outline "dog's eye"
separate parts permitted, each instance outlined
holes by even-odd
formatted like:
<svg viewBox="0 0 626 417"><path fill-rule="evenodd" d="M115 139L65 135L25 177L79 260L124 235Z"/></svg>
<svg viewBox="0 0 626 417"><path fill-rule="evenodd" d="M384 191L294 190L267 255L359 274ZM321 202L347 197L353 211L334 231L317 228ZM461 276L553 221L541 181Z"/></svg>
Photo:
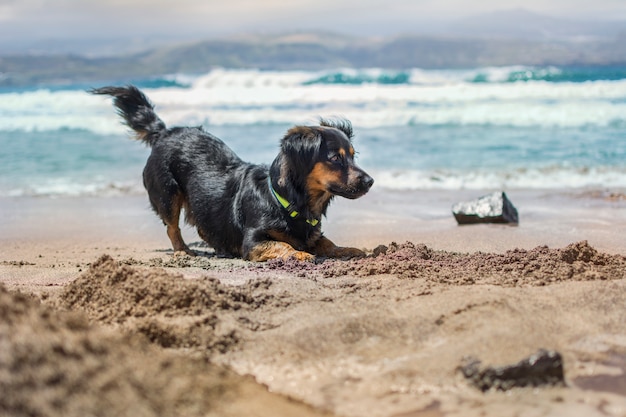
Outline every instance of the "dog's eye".
<svg viewBox="0 0 626 417"><path fill-rule="evenodd" d="M343 158L339 154L329 155L329 160L333 163L341 163L343 162Z"/></svg>

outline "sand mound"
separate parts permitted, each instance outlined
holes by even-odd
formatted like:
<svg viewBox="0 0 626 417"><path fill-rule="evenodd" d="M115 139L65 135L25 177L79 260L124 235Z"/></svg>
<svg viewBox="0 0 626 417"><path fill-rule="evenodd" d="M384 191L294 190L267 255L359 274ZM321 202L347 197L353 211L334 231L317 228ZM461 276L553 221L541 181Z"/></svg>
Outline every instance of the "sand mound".
<svg viewBox="0 0 626 417"><path fill-rule="evenodd" d="M207 277L189 280L178 274L171 274L160 268L136 269L118 263L106 254L93 264L90 269L70 284L61 295L61 306L70 309L80 309L86 312L90 319L107 324L118 324L128 330L144 334L152 341L164 347L195 347L206 349L207 354L213 351L224 352L238 342L236 331L223 324L220 311L253 310L270 301L271 297L264 293L253 296L254 290L270 287L270 281L258 280L240 287L221 285L218 280Z"/></svg>
<svg viewBox="0 0 626 417"><path fill-rule="evenodd" d="M388 246L378 246L371 257L347 261L326 261L318 265L312 264L305 265L299 262L275 260L267 264L269 269L289 271L301 276L316 274L329 278L346 275L359 276L385 275L390 274L403 278L421 280L431 283L455 285L484 284L504 286L541 286L553 283L572 280L579 281L605 279L621 279L626 277L626 256L600 254L584 240L561 249L549 249L546 245L530 250L515 249L502 254L479 253L463 254L432 250L424 245L407 242L403 244L392 243Z"/></svg>
<svg viewBox="0 0 626 417"><path fill-rule="evenodd" d="M271 407L273 416L277 410L280 415L312 415L309 408L269 393L250 379L240 377L224 369L212 366L201 360L177 356L158 349L140 337L116 334L90 325L85 315L74 312L60 312L39 304L35 299L18 293L11 293L0 285L0 381L0 415L15 416L151 416L182 415L186 416L239 415L251 405L238 400L243 396Z"/></svg>

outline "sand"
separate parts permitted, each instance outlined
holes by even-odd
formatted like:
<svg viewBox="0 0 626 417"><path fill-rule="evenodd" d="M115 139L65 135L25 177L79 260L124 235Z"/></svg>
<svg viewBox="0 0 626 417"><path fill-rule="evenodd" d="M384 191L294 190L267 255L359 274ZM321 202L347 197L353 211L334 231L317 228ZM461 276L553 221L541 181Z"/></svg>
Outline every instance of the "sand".
<svg viewBox="0 0 626 417"><path fill-rule="evenodd" d="M188 227L182 234L202 256L194 258L173 256L163 227L148 208L145 196L74 198L18 198L1 200L0 246L0 416L154 415L293 416L322 415L361 416L626 416L626 200L621 190L540 192L520 191L507 193L520 212L520 226L491 225L457 226L449 210L453 203L484 194L474 191L393 192L375 189L361 200L335 202L323 224L327 235L337 243L364 248L370 256L356 260L329 260L312 264L278 260L260 264L216 257ZM501 380L489 385L475 383L517 373L516 364L530 363L543 348L559 355L563 379L534 376L519 384Z"/></svg>

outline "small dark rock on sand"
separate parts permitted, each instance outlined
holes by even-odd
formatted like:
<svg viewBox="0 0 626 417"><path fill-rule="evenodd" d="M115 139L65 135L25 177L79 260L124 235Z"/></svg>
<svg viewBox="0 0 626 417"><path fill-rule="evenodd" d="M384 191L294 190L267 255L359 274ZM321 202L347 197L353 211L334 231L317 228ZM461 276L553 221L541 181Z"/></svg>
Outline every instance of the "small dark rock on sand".
<svg viewBox="0 0 626 417"><path fill-rule="evenodd" d="M492 389L504 391L517 387L536 387L545 385L560 386L565 386L562 355L555 351L540 349L539 351L516 364L497 367L488 367L479 370L480 361L475 359L469 359L466 364L459 367L460 372L477 388L484 392Z"/></svg>
<svg viewBox="0 0 626 417"><path fill-rule="evenodd" d="M475 200L457 203L452 208L453 214L458 224L493 223L511 223L515 224L519 223L519 219L517 210L508 198L504 192L496 192L482 197Z"/></svg>

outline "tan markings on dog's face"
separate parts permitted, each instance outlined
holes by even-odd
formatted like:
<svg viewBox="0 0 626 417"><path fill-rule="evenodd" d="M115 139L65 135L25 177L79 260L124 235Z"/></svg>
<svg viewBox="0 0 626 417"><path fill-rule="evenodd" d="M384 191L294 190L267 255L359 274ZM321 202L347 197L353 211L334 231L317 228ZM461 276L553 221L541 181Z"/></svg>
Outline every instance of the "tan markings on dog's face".
<svg viewBox="0 0 626 417"><path fill-rule="evenodd" d="M307 177L307 187L309 192L328 192L328 185L335 183L341 183L342 171L333 168L328 162L317 162Z"/></svg>
<svg viewBox="0 0 626 417"><path fill-rule="evenodd" d="M342 175L341 170L333 169L331 164L327 162L317 162L307 177L306 183L309 196L309 207L315 215L320 215L326 205L333 195L329 190L330 186L333 184L341 183Z"/></svg>

